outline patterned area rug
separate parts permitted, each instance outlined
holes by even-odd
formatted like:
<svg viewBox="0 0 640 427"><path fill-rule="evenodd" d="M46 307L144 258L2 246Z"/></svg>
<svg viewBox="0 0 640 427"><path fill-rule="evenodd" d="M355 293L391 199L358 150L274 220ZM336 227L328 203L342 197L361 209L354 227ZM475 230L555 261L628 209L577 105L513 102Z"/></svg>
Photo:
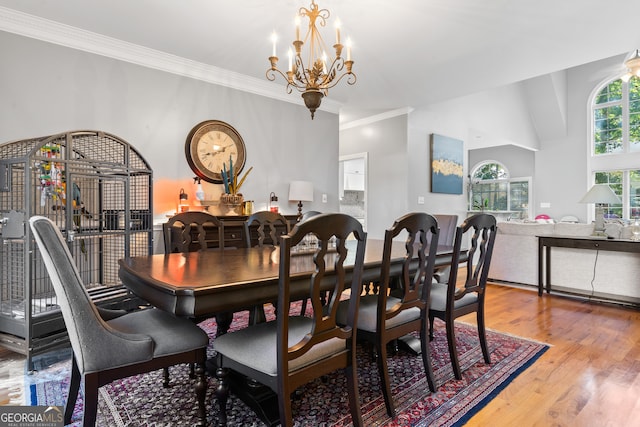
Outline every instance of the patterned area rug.
<svg viewBox="0 0 640 427"><path fill-rule="evenodd" d="M433 366L438 388L435 393L429 392L420 357L401 351L389 357L390 378L398 416L393 420L387 416L376 367L369 347L359 348L359 386L364 424L368 426L461 426L547 350L547 345L493 331L487 331L492 363L487 366L483 361L475 326L457 322L456 329L460 361L464 378L459 381L454 379L448 354L444 324L436 319L434 339L431 344ZM171 388L162 388L162 372L158 371L118 381L100 388L98 426L191 426L196 422L195 395L186 364L171 368ZM296 426L351 426L347 395L342 375L336 373L324 381L318 380L305 386L292 402ZM66 399L67 374L70 369L70 360L55 363L36 375L45 381L37 381L31 385L31 405L63 405ZM229 426L260 426L264 425L245 404L231 395L227 406ZM215 378L208 377L209 389L207 396L208 419L214 426L218 418L217 402L213 393L217 382ZM73 426L81 426L82 398L80 394L74 413ZM215 320L207 320L199 325L213 338L216 330ZM247 324L246 313L236 313L231 330Z"/></svg>

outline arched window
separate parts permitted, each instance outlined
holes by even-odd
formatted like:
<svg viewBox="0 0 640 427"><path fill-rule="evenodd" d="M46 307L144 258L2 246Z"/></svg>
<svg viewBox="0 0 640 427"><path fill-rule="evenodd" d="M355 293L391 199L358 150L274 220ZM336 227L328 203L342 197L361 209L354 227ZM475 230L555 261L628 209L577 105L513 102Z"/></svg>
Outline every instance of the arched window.
<svg viewBox="0 0 640 427"><path fill-rule="evenodd" d="M635 152L640 151L640 78L633 76L626 82L619 78L609 82L597 93L592 104L593 114L593 155L598 155L616 153Z"/></svg>
<svg viewBox="0 0 640 427"><path fill-rule="evenodd" d="M640 162L640 77L632 76L628 81L618 78L606 81L595 90L591 100L591 122L590 167L593 183L600 184L608 184L622 200L621 204L609 206L604 216L624 218L632 218L640 216Z"/></svg>
<svg viewBox="0 0 640 427"><path fill-rule="evenodd" d="M530 178L522 178L512 179L507 168L499 162L491 160L480 163L473 168L470 175L469 192L469 211L487 211L517 213L522 217L527 217L529 213L530 199L529 189L530 185Z"/></svg>

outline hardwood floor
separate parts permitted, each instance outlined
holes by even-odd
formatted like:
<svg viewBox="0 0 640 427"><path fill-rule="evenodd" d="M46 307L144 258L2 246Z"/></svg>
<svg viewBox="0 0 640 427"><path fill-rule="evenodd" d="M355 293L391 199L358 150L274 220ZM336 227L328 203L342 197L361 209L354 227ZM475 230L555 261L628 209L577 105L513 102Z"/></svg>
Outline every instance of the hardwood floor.
<svg viewBox="0 0 640 427"><path fill-rule="evenodd" d="M613 305L587 302L555 295L538 297L536 291L490 284L487 295L487 328L544 342L552 346L543 356L517 378L481 411L469 421L468 426L627 426L640 425L640 311ZM15 364L22 356L1 351L0 359L0 404L14 404L22 399L23 369ZM474 315L469 315L460 319L468 323L475 323Z"/></svg>
<svg viewBox="0 0 640 427"><path fill-rule="evenodd" d="M640 310L568 298L552 294L539 298L536 291L491 284L487 290L486 311L486 324L488 328L551 344L551 348L537 361L517 378L470 421L469 426L640 426ZM475 323L475 317L470 315L460 319L469 323Z"/></svg>

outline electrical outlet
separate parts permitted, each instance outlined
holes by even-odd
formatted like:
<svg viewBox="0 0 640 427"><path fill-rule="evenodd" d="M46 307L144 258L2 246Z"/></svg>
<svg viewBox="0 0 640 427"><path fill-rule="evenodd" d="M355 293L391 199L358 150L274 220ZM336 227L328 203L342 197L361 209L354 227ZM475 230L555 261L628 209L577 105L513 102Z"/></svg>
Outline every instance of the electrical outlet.
<svg viewBox="0 0 640 427"><path fill-rule="evenodd" d="M418 196L418 198L417 203L421 205L425 203L425 201L424 196Z"/></svg>
<svg viewBox="0 0 640 427"><path fill-rule="evenodd" d="M540 204L540 208L549 208L551 207L551 203L547 202L541 202Z"/></svg>
<svg viewBox="0 0 640 427"><path fill-rule="evenodd" d="M327 194L322 194L322 203L327 203Z"/></svg>

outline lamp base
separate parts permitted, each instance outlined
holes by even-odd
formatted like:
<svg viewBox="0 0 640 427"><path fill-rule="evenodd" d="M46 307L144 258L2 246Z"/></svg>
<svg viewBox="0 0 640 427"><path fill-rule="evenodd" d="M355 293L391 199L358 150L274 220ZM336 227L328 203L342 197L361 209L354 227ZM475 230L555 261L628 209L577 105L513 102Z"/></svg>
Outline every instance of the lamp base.
<svg viewBox="0 0 640 427"><path fill-rule="evenodd" d="M303 206L302 201L299 201L298 204L298 209L297 222L299 222L301 220L302 216L302 210Z"/></svg>
<svg viewBox="0 0 640 427"><path fill-rule="evenodd" d="M605 232L604 217L604 210L605 212L604 206L596 205L595 212L595 223L594 227L593 236L606 236Z"/></svg>

